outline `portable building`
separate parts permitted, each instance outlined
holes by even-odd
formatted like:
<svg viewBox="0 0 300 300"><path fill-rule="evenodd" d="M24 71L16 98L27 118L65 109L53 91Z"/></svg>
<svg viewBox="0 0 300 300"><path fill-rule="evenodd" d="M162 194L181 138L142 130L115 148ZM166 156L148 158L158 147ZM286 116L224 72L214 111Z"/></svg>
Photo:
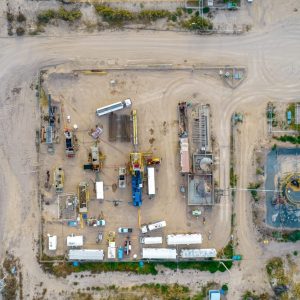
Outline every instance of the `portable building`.
<svg viewBox="0 0 300 300"><path fill-rule="evenodd" d="M71 261L102 261L104 258L104 254L103 250L89 249L71 249L69 250L68 259Z"/></svg>
<svg viewBox="0 0 300 300"><path fill-rule="evenodd" d="M202 242L202 235L200 234L172 234L167 236L167 244L170 245L184 245L197 244L201 244Z"/></svg>
<svg viewBox="0 0 300 300"><path fill-rule="evenodd" d="M149 167L147 168L148 180L148 195L151 197L155 196L155 168L153 167Z"/></svg>
<svg viewBox="0 0 300 300"><path fill-rule="evenodd" d="M49 250L54 251L57 249L57 237L55 234L54 236L48 235L48 246Z"/></svg>
<svg viewBox="0 0 300 300"><path fill-rule="evenodd" d="M210 249L182 249L180 253L180 256L183 258L214 258L217 256L217 252L216 249L212 248Z"/></svg>
<svg viewBox="0 0 300 300"><path fill-rule="evenodd" d="M221 298L221 294L219 290L209 290L209 300L220 300Z"/></svg>
<svg viewBox="0 0 300 300"><path fill-rule="evenodd" d="M142 257L144 259L176 259L177 254L176 249L162 248L143 248Z"/></svg>
<svg viewBox="0 0 300 300"><path fill-rule="evenodd" d="M162 241L162 237L141 237L140 239L140 243L147 245L150 244L162 244L163 240Z"/></svg>
<svg viewBox="0 0 300 300"><path fill-rule="evenodd" d="M104 200L104 186L103 181L99 181L101 182L96 182L96 196L97 200Z"/></svg>
<svg viewBox="0 0 300 300"><path fill-rule="evenodd" d="M108 259L115 259L116 257L116 247L115 242L109 242L108 253L107 252Z"/></svg>
<svg viewBox="0 0 300 300"><path fill-rule="evenodd" d="M83 236L79 236L72 235L68 236L67 237L67 246L70 247L79 247L83 246Z"/></svg>

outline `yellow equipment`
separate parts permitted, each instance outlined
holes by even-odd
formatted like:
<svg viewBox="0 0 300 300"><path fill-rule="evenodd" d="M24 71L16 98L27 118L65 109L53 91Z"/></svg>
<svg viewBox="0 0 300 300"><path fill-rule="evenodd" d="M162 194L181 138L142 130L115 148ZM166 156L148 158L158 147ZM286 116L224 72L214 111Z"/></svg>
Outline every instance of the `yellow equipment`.
<svg viewBox="0 0 300 300"><path fill-rule="evenodd" d="M79 207L79 213L87 213L88 211L89 192L88 188L88 184L84 182L81 182L78 187L78 191Z"/></svg>
<svg viewBox="0 0 300 300"><path fill-rule="evenodd" d="M133 130L133 142L134 148L136 151L137 146L138 146L137 125L137 114L136 110L132 110L132 114Z"/></svg>

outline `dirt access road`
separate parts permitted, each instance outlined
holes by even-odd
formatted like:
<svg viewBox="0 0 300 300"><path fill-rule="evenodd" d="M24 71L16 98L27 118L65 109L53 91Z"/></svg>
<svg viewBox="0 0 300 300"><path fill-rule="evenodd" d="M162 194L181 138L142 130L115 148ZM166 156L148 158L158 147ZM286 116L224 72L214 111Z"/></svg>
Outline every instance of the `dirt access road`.
<svg viewBox="0 0 300 300"><path fill-rule="evenodd" d="M34 136L39 124L34 86L38 69L44 66L80 60L83 66L94 61L107 61L121 65L130 62L152 63L167 62L183 65L185 60L190 64L223 65L231 64L244 65L248 68L248 76L244 83L229 95L221 96L218 108L213 114L217 121L214 130L220 145L220 163L223 174L220 184L223 189L229 187L229 141L230 117L233 111L247 111L246 122L242 127L243 138L239 172L240 176L239 187L246 187L248 168L252 166L249 160L254 144L259 138L255 129L263 123L263 115L257 115L257 108L262 107L267 100L298 99L299 95L300 64L299 60L300 46L300 14L296 13L287 18L273 23L262 30L241 36L196 36L187 34L139 32L105 32L98 35L58 37L31 37L1 39L0 62L0 166L1 170L0 207L0 238L2 242L0 252L2 259L6 250L13 251L21 260L23 268L25 298L32 299L38 289L47 288L46 299L60 299L59 292L63 290L72 290L71 283L74 278L58 280L43 273L36 261L35 253L38 236L38 213L36 172L37 162ZM155 280L168 283L177 282L184 284L191 283L194 288L198 283L212 280L230 282L230 299L239 299L242 290L249 288L259 290L268 289L264 268L264 261L271 255L282 255L295 249L297 245L270 245L263 250L256 242L256 238L250 225L248 198L246 192L238 192L236 204L239 249L245 258L240 268L234 268L230 273L213 275L199 272L197 276L179 273L168 276L160 276ZM145 277L130 276L123 274L100 274L93 279L89 277L81 279L78 289L89 285L112 284L127 286L147 281L154 281L153 276ZM225 198L220 201L225 213L221 216L230 222L230 199ZM43 287L37 287L40 282L44 282Z"/></svg>

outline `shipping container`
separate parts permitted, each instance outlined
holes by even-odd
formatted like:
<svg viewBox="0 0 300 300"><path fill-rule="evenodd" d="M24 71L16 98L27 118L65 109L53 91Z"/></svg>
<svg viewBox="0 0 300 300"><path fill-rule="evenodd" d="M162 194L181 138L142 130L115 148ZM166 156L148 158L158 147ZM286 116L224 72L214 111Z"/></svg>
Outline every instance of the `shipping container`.
<svg viewBox="0 0 300 300"><path fill-rule="evenodd" d="M68 236L67 237L67 246L70 247L79 247L83 246L83 236L79 236L72 235Z"/></svg>
<svg viewBox="0 0 300 300"><path fill-rule="evenodd" d="M201 244L202 242L202 235L200 234L172 234L167 236L167 244L170 245L184 245L197 244Z"/></svg>
<svg viewBox="0 0 300 300"><path fill-rule="evenodd" d="M144 259L171 259L175 260L177 255L176 249L160 248L143 248L142 257Z"/></svg>
<svg viewBox="0 0 300 300"><path fill-rule="evenodd" d="M154 197L156 192L155 189L155 168L153 167L149 167L147 168L148 180L148 194L150 197Z"/></svg>

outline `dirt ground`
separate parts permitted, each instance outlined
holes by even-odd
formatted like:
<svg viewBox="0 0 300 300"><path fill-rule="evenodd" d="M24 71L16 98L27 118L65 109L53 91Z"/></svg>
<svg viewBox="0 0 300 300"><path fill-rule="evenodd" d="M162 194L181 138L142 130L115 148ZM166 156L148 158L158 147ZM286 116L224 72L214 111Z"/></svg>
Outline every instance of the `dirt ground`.
<svg viewBox="0 0 300 300"><path fill-rule="evenodd" d="M221 248L227 243L229 228L228 217L222 219L223 209L219 203L211 207L187 206L187 196L179 192L181 184L186 186L186 180L179 172L179 149L177 104L181 101L188 101L195 107L201 103L212 105L212 117L214 105L217 101L215 86L223 89L224 83L218 75L217 69L212 71L110 71L105 75L85 75L81 73L63 73L63 65L59 69L46 75L43 84L44 88L51 93L53 102L58 101L63 107L63 115L61 119L71 116L71 123L61 122L71 126L76 123L78 127L76 134L79 141L79 150L74 158L66 158L64 151L64 139L61 127L60 134L60 144L55 145L55 155L48 155L46 143L41 145L41 187L43 187L47 170L52 170L56 167L62 167L65 172L65 182L64 193L76 193L79 182L84 181L90 183L90 199L96 199L92 181L96 181L93 171L83 171L83 164L87 162L89 147L95 142L88 134L89 129L98 124L104 128L99 147L106 158L99 178L104 181L105 191L105 200L100 203L96 200L90 201L88 217L103 215L107 223L105 228L69 228L57 222L57 199L53 189L49 192L42 190L44 201L51 204L43 206L43 218L47 221L44 226L45 248L47 241L46 234L57 234L59 238L59 250L54 255L64 254L66 236L71 233L85 236L85 248L97 248L96 237L99 229L106 235L110 231L117 231L117 227L130 227L134 229L130 236L133 246L132 254L141 254L139 239L141 235L138 223L138 209L132 206L131 193L131 180L128 174L126 190L112 190L113 184L118 184L118 167L126 166L129 160L129 154L133 149L132 143L108 142L108 116L96 117L95 112L96 108L130 97L137 112L139 149L143 152L151 152L162 159L162 164L156 168L156 185L157 193L154 199L149 199L146 185L143 190L143 204L141 208L140 224L150 224L164 219L168 226L162 230L155 231L150 235L159 236L174 233L201 233L203 237L202 248ZM119 247L124 243L125 235L117 235L116 243ZM203 212L200 218L191 216L194 209L199 209ZM209 84L205 95L194 91ZM118 198L122 201L117 208L111 202ZM216 152L215 157L219 157L217 141L215 146ZM101 248L107 248L104 240L100 245ZM130 109L119 112L130 114ZM117 82L113 85L109 84L112 80ZM218 165L214 174L218 175ZM207 220L203 225L203 216ZM217 225L215 219L221 220ZM219 183L219 176L215 178ZM192 127L189 134L192 135Z"/></svg>
<svg viewBox="0 0 300 300"><path fill-rule="evenodd" d="M243 190L253 178L252 157L256 145L263 143L268 130L265 118L265 109L267 102L290 101L299 98L300 67L299 62L299 13L293 10L300 7L298 1L282 1L266 0L254 3L252 15L256 22L251 33L241 36L197 36L167 32L151 33L125 31L119 32L103 32L98 35L85 36L67 35L52 37L42 37L6 38L1 39L0 62L0 106L0 161L1 175L0 204L1 208L0 233L2 244L0 250L2 259L7 249L19 257L22 265L24 298L31 299L46 286L47 292L44 299L61 299L59 292L73 290L72 282L76 279L70 277L59 280L44 273L37 262L36 258L40 219L37 192L37 158L35 144L35 132L39 127L39 112L34 89L38 71L42 67L75 61L83 66L93 66L102 61L122 65L134 62L144 64L165 62L182 65L187 63L191 65L245 65L248 71L246 81L233 91L214 79L207 78L196 81L193 87L201 99L211 100L214 118L213 131L219 144L220 156L220 187L229 188L229 154L230 116L235 111L244 112L245 120L240 129L237 157L238 189L235 204L237 236L239 245L237 250L245 259L228 273L175 272L171 271L157 276L139 276L117 273L98 274L94 276L81 278L78 288L85 288L94 285L104 286L113 283L122 286L129 286L146 282L174 283L189 284L195 290L200 284L211 280L229 283L229 299L240 299L244 290L270 291L264 267L267 259L273 256L281 256L298 249L300 244L287 244L271 242L267 245L257 242L256 232L252 225L252 216L248 192ZM170 95L186 96L185 91L190 88L190 80L184 80L179 76L177 82L169 87ZM224 218L230 222L231 199L227 196L220 201L220 220L216 220L216 225ZM172 115L176 111L170 108L166 114L170 120L176 119ZM155 89L151 87L150 97L155 98ZM5 5L1 1L1 8L4 12ZM1 26L6 23L2 17ZM145 146L148 140L145 134ZM15 6L21 1L14 1ZM76 118L75 112L71 117ZM167 153L160 153L161 157ZM296 265L300 265L299 258Z"/></svg>

